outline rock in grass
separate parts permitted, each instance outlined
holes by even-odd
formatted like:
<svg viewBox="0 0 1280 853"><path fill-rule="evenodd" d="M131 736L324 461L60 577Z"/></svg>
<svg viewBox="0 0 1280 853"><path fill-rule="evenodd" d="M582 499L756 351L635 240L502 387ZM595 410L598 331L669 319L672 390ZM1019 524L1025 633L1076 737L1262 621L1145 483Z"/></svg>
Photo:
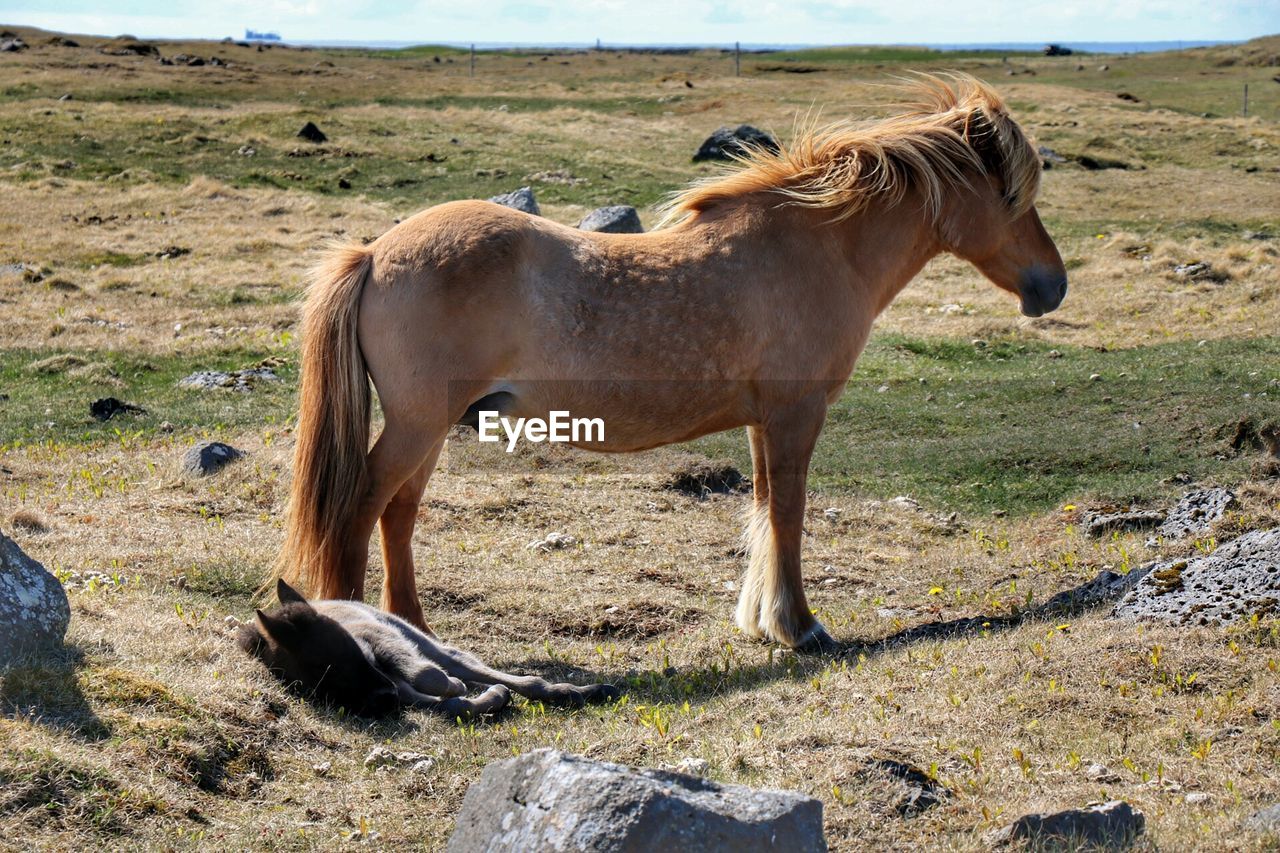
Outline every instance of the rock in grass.
<svg viewBox="0 0 1280 853"><path fill-rule="evenodd" d="M825 850L821 802L796 792L756 790L663 771L639 769L587 759L550 749L540 749L504 761L491 763L467 792L446 850L455 853L470 851L581 850L637 853L678 850L687 853L706 851L788 851L794 853Z"/></svg>
<svg viewBox="0 0 1280 853"><path fill-rule="evenodd" d="M1245 829L1261 833L1273 833L1280 834L1280 803L1259 810L1251 814L1243 823Z"/></svg>
<svg viewBox="0 0 1280 853"><path fill-rule="evenodd" d="M327 141L327 135L322 132L313 122L308 121L298 132L295 136L317 144Z"/></svg>
<svg viewBox="0 0 1280 853"><path fill-rule="evenodd" d="M527 186L510 192L491 197L489 201L536 216L540 216L540 209L532 189Z"/></svg>
<svg viewBox="0 0 1280 853"><path fill-rule="evenodd" d="M279 382L279 377L269 366L260 366L236 371L197 371L178 381L180 387L195 390L231 390L243 393L250 393L259 382Z"/></svg>
<svg viewBox="0 0 1280 853"><path fill-rule="evenodd" d="M140 406L122 401L113 397L94 400L90 405L90 414L96 420L105 422L118 415L125 414L145 414L146 410Z"/></svg>
<svg viewBox="0 0 1280 853"><path fill-rule="evenodd" d="M1111 801L1081 809L1073 809L1050 814L1034 814L1026 815L994 834L990 840L997 845L1017 841L1028 841L1036 849L1051 845L1075 849L1090 847L1112 849L1128 847L1145 830L1145 816L1124 801Z"/></svg>
<svg viewBox="0 0 1280 853"><path fill-rule="evenodd" d="M599 208L591 212L579 222L577 226L580 230L609 233L643 233L643 228L636 208L625 205L616 205Z"/></svg>
<svg viewBox="0 0 1280 853"><path fill-rule="evenodd" d="M691 160L695 162L711 160L722 161L731 161L735 156L745 154L751 147L772 151L780 150L777 141L769 134L750 125L743 124L736 128L722 127L713 132L701 145Z"/></svg>
<svg viewBox="0 0 1280 853"><path fill-rule="evenodd" d="M1267 531L1253 531L1218 547L1211 554L1159 562L1143 569L1144 575L1113 609L1113 617L1151 620L1177 625L1223 625L1257 614L1264 617L1280 615L1280 527Z"/></svg>
<svg viewBox="0 0 1280 853"><path fill-rule="evenodd" d="M184 454L182 465L184 472L194 476L208 476L216 473L226 466L242 457L243 452L223 442L207 441L193 446Z"/></svg>
<svg viewBox="0 0 1280 853"><path fill-rule="evenodd" d="M41 564L24 553L15 541L0 533L0 672L16 661L24 654L60 645L65 635L70 619L69 601L61 585Z"/></svg>
<svg viewBox="0 0 1280 853"><path fill-rule="evenodd" d="M1115 532L1152 529L1160 525L1166 519L1166 513L1159 511L1138 510L1112 513L1087 514L1083 521L1085 531L1089 536L1100 537Z"/></svg>
<svg viewBox="0 0 1280 853"><path fill-rule="evenodd" d="M1225 512L1235 502L1235 494L1228 488L1211 488L1192 491L1184 495L1170 512L1165 520L1155 531L1156 536L1169 540L1181 539L1191 535L1200 535L1208 532L1212 523L1221 518Z"/></svg>

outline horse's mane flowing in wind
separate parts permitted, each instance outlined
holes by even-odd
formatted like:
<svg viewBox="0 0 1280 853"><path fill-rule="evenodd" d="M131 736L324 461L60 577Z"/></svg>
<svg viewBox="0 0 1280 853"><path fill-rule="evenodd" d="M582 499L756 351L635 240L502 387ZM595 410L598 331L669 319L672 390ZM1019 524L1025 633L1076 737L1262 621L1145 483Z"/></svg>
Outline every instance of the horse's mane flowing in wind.
<svg viewBox="0 0 1280 853"><path fill-rule="evenodd" d="M843 122L801 132L798 139L774 152L756 146L737 158L743 168L730 174L708 178L675 195L666 206L665 223L677 223L725 202L754 193L775 193L787 203L832 211L833 220L842 220L861 212L875 198L899 201L911 187L922 191L929 216L938 217L945 189L966 183L965 172L995 175L1003 182L1006 203L1017 216L1032 206L1039 187L1041 166L1034 148L1008 114L1002 99L990 86L968 75L950 74L945 76L921 75L908 86L912 97L901 114L870 122Z"/></svg>

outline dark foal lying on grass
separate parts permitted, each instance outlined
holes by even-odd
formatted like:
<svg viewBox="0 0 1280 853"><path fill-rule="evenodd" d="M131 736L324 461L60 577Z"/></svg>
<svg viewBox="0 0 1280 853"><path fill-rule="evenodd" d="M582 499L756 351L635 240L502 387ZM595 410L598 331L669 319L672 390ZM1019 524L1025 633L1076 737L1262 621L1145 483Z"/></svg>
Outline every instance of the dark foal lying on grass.
<svg viewBox="0 0 1280 853"><path fill-rule="evenodd" d="M448 646L401 619L360 602L341 600L309 601L282 580L277 583L278 608L268 613L258 609L256 622L245 624L236 639L243 650L263 661L273 673L301 694L361 716L384 716L406 706L434 710L454 719L494 713L508 705L511 689L524 696L551 704L578 707L587 703L612 701L621 694L615 686L600 684L582 686L550 682L534 676L513 675L492 669L470 654ZM478 696L467 698L469 688L487 686Z"/></svg>

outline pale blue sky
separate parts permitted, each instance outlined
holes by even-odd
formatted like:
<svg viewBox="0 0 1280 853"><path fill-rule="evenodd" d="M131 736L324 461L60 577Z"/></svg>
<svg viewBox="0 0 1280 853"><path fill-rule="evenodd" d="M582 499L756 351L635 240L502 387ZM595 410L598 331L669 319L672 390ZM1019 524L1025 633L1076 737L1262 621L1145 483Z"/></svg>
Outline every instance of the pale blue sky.
<svg viewBox="0 0 1280 853"><path fill-rule="evenodd" d="M671 43L940 43L1034 41L1238 40L1280 32L1280 0L996 0L986 3L903 0L864 2L860 0L509 0L225 0L133 0L127 3L98 0L0 0L0 23L33 25L64 31L103 34L131 33L143 37L240 37L246 27L279 31L291 40L336 39L432 42L560 42Z"/></svg>

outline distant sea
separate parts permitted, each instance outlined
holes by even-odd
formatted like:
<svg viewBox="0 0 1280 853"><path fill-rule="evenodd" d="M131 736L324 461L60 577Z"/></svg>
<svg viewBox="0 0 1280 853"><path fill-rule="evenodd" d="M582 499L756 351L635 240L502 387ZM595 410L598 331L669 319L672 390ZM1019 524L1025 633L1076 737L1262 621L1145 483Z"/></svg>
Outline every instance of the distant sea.
<svg viewBox="0 0 1280 853"><path fill-rule="evenodd" d="M1083 42L1061 41L1052 43L1078 51L1099 54L1144 53L1241 43L1233 41L1147 41ZM376 49L400 49L424 44L435 44L459 48L471 47L471 43L448 41L400 41L292 40L285 38L284 42L295 46L346 47ZM908 45L912 47L924 47L941 51L976 51L1039 52L1048 42L1035 42L948 43ZM514 42L478 42L473 43L477 50L527 49L588 49L597 47L595 42L530 43ZM603 49L732 49L734 44L634 44L605 42L600 45ZM835 45L744 43L740 47L745 51L775 51L830 47ZM873 46L886 47L894 45L838 45L843 46Z"/></svg>

